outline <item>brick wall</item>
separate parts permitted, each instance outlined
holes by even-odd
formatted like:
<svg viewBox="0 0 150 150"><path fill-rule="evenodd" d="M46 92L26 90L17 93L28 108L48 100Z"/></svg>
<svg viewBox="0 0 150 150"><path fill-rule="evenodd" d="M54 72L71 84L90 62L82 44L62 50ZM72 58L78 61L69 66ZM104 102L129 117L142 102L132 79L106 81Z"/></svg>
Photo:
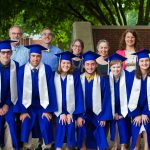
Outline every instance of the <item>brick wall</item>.
<svg viewBox="0 0 150 150"><path fill-rule="evenodd" d="M83 40L85 45L85 51L89 49L94 50L96 50L96 46L98 41L101 39L105 39L109 41L110 45L110 55L118 49L120 39L123 32L127 29L131 28L136 30L141 40L142 47L140 48L146 48L150 49L150 26L136 26L132 27L124 26L103 26L99 27L89 26L89 23L87 22L76 22L77 29L78 27L81 31L75 30L74 28L73 33L75 35L79 35L74 37L77 38L79 38ZM22 42L22 44L26 45L31 44L41 44L41 40L23 39ZM80 32L83 31L80 29L85 28L84 30L85 30L89 33L91 33L90 38L89 35L87 36L84 35L88 34L84 32ZM88 29L86 25L84 24L88 23ZM91 48L91 47L95 47L93 48L95 49ZM78 34L76 33L79 32ZM89 45L91 46L90 48ZM93 38L92 36L93 34ZM90 41L92 42L89 42Z"/></svg>
<svg viewBox="0 0 150 150"><path fill-rule="evenodd" d="M31 38L24 38L22 39L21 40L21 44L25 45L36 44L42 44L41 40L40 39L38 40L34 40Z"/></svg>
<svg viewBox="0 0 150 150"><path fill-rule="evenodd" d="M94 50L96 50L96 46L98 41L101 39L105 39L109 41L110 45L110 54L114 52L118 49L120 39L122 34L125 30L130 28L131 29L131 27L125 27L127 26L122 27L114 26L103 26L101 27L93 27L92 29L94 45ZM132 27L133 30L134 28L137 32L139 36L142 46L141 48L146 48L150 49L150 27L148 26L134 26L136 27Z"/></svg>

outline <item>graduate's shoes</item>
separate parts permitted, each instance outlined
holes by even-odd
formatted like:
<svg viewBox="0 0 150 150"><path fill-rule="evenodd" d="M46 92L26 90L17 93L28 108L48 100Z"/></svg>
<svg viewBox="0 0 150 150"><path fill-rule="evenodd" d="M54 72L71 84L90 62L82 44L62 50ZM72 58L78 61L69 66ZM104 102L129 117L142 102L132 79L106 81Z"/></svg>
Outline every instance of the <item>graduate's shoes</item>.
<svg viewBox="0 0 150 150"><path fill-rule="evenodd" d="M37 148L34 149L36 150L42 150L42 145L40 143ZM55 150L55 148L53 147L49 148L45 148L44 150Z"/></svg>
<svg viewBox="0 0 150 150"><path fill-rule="evenodd" d="M42 145L40 143L37 148L34 149L36 150L42 150Z"/></svg>

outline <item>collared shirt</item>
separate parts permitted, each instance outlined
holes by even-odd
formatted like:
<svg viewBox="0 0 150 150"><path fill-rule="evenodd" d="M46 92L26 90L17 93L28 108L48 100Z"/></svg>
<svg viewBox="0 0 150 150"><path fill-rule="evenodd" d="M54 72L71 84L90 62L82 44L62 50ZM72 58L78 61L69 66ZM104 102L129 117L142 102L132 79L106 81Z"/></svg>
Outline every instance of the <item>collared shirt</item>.
<svg viewBox="0 0 150 150"><path fill-rule="evenodd" d="M29 59L29 49L28 49L22 45L19 45L15 47L12 46L12 54L11 59L12 59L18 62L19 64L19 66L21 66L27 63Z"/></svg>
<svg viewBox="0 0 150 150"><path fill-rule="evenodd" d="M94 80L95 72L94 74L90 76L91 75L86 75L86 78L89 83L91 80Z"/></svg>
<svg viewBox="0 0 150 150"><path fill-rule="evenodd" d="M29 65L31 69L31 70L35 69L39 70L40 65L36 66L38 67L33 67L29 62Z"/></svg>
<svg viewBox="0 0 150 150"><path fill-rule="evenodd" d="M50 45L49 50L50 48L50 52L42 51L42 62L50 66L52 70L53 71L57 71L59 60L57 56L55 54L62 52L60 51L62 50L57 47L52 45Z"/></svg>

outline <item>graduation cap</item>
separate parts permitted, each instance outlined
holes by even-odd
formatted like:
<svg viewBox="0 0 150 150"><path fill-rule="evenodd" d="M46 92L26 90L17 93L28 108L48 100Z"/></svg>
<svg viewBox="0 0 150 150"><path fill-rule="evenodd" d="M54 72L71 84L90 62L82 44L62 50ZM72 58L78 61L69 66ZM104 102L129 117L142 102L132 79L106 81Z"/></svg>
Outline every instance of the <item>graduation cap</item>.
<svg viewBox="0 0 150 150"><path fill-rule="evenodd" d="M118 60L122 62L126 60L127 58L124 57L116 53L113 54L105 59L105 61L107 61L108 62L108 66L107 75L109 75L109 66L110 68L109 63L110 62L115 60Z"/></svg>
<svg viewBox="0 0 150 150"><path fill-rule="evenodd" d="M126 58L116 53L115 53L105 59L105 61L110 62L114 60L118 60L123 62L124 61L128 58Z"/></svg>
<svg viewBox="0 0 150 150"><path fill-rule="evenodd" d="M89 50L90 51L88 51L83 54L82 55L84 64L86 61L93 60L95 61L99 56L100 58L100 55L94 52Z"/></svg>
<svg viewBox="0 0 150 150"><path fill-rule="evenodd" d="M60 60L65 60L72 61L72 58L77 56L74 55L74 54L68 51L64 51L66 52L60 52L62 53L54 54L58 57L59 57Z"/></svg>
<svg viewBox="0 0 150 150"><path fill-rule="evenodd" d="M11 44L12 42L16 42L18 41L8 40L3 40L5 41L0 41L0 49L1 51L5 51L6 49L10 49L11 51Z"/></svg>
<svg viewBox="0 0 150 150"><path fill-rule="evenodd" d="M146 49L144 49L142 50L134 53L131 55L137 55L137 60L141 59L142 58L149 58L149 56L150 50Z"/></svg>
<svg viewBox="0 0 150 150"><path fill-rule="evenodd" d="M33 53L41 54L42 49L43 50L47 50L48 49L38 44L31 44L33 45L24 46L29 49L30 49L30 54Z"/></svg>

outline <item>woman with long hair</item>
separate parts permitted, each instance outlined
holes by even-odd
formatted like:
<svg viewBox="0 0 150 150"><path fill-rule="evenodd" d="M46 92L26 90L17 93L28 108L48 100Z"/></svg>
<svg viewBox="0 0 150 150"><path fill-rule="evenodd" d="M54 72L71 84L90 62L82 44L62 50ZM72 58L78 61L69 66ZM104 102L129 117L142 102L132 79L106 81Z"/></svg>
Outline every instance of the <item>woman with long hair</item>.
<svg viewBox="0 0 150 150"><path fill-rule="evenodd" d="M149 96L150 90L150 60L149 55L150 51L145 49L144 50L134 53L134 55L137 55L137 68L133 77L131 80L131 83L133 79L133 81L131 92L129 100L129 106L130 114L132 118L132 138L131 149L137 150L141 149L139 147L141 134L143 135L144 145L144 146L143 150L148 150L150 147L150 94Z"/></svg>
<svg viewBox="0 0 150 150"><path fill-rule="evenodd" d="M119 50L117 50L117 53L127 58L128 59L124 62L123 63L123 69L126 69L128 71L133 71L136 67L136 56L132 55L133 53L137 52L140 48L140 42L139 37L136 31L132 29L128 29L124 31L121 37L121 38L119 46Z"/></svg>
<svg viewBox="0 0 150 150"><path fill-rule="evenodd" d="M73 72L72 59L74 57L76 57L70 52L66 51L55 55L59 57L59 63L58 70L56 73L55 71L54 80L56 91L58 109L55 113L56 117L56 145L55 143L56 150L60 150L62 149L65 138L66 136L67 138L67 147L72 147L76 145L75 134L75 116L81 113L83 113L84 109L83 99L82 88L80 78L80 74L76 73Z"/></svg>

